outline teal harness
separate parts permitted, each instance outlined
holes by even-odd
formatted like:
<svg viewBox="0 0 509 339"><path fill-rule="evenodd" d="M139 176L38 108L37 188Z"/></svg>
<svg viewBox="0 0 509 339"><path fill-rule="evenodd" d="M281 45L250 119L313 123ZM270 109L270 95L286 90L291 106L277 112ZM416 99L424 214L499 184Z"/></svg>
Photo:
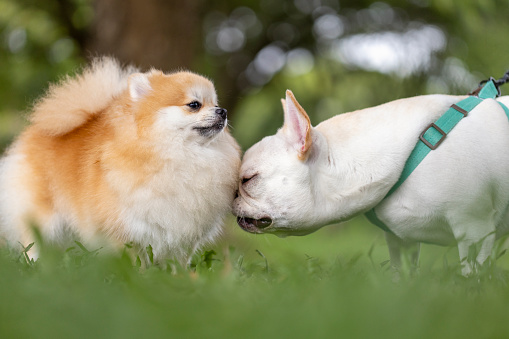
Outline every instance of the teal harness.
<svg viewBox="0 0 509 339"><path fill-rule="evenodd" d="M497 81L492 78L482 85L467 98L453 105L435 122L430 124L420 135L416 145L406 162L405 166L397 183L389 191L382 201L395 192L429 153L434 150L443 142L447 135L463 118L467 117L468 113L472 110L485 99L494 99L500 95L499 86L505 82ZM365 213L369 221L386 232L393 233L376 215L374 208ZM509 120L509 109L503 104L499 102L505 113Z"/></svg>

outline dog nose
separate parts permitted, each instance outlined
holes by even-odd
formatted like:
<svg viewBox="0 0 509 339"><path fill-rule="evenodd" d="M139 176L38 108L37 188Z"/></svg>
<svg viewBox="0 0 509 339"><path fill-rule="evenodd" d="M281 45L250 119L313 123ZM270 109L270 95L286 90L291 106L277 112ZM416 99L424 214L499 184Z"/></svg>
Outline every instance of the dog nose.
<svg viewBox="0 0 509 339"><path fill-rule="evenodd" d="M223 108L217 108L215 111L215 113L219 115L221 118L226 119L227 115L227 110Z"/></svg>

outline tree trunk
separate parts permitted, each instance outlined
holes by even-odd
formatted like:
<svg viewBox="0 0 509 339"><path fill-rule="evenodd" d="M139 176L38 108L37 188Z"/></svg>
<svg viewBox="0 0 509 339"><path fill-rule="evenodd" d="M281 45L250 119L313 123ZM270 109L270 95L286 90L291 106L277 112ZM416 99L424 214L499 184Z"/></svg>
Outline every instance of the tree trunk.
<svg viewBox="0 0 509 339"><path fill-rule="evenodd" d="M201 29L200 7L201 1L197 0L176 1L156 0L95 0L94 5L95 17L85 51L86 56L109 55L116 57L122 62L128 64L133 64L145 70L152 67L166 71L171 71L184 68L190 68L196 55L199 55L201 46L199 45Z"/></svg>

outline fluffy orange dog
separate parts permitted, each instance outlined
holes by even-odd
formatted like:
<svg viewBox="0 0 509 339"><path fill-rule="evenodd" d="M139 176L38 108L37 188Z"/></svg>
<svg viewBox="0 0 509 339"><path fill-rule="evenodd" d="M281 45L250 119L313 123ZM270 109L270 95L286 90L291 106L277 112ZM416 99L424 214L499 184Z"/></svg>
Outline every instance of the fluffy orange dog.
<svg viewBox="0 0 509 339"><path fill-rule="evenodd" d="M104 237L117 244L132 242L142 248L151 245L156 258L175 257L184 261L201 245L210 241L220 234L224 216L229 212L236 188L240 158L238 145L226 129L227 119L226 110L218 107L214 86L209 80L189 72L166 74L153 70L147 73L139 73L133 68L122 69L114 59L104 58L96 61L80 75L66 80L50 88L46 96L37 103L30 119L31 124L14 143L0 163L0 235L12 246L27 245L35 240L31 227L37 227L45 239L58 243L74 237L89 241Z"/></svg>

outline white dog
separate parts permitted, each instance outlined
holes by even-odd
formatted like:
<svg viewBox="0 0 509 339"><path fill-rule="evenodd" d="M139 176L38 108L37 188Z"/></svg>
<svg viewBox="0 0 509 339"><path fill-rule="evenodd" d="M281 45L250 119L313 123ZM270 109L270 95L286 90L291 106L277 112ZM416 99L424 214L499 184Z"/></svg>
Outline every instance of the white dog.
<svg viewBox="0 0 509 339"><path fill-rule="evenodd" d="M264 138L246 152L241 166L239 192L233 207L239 224L244 230L254 233L272 233L280 236L308 234L327 224L344 221L374 208L378 217L388 228L386 235L392 264L397 267L401 262L401 249L412 248L413 258L417 261L420 242L445 245L456 241L466 274L473 268L465 260L472 245L479 245L476 261L481 264L490 256L495 239L509 231L509 121L501 105L492 99L484 100L456 125L438 149L431 152L393 194L385 196L398 180L408 158L424 128L436 120L450 107L466 97L439 95L429 95L398 100L375 107L339 115L312 127L308 116L296 100L291 91L287 91L283 105L285 113L284 125L275 135ZM509 96L497 99L508 107Z"/></svg>

